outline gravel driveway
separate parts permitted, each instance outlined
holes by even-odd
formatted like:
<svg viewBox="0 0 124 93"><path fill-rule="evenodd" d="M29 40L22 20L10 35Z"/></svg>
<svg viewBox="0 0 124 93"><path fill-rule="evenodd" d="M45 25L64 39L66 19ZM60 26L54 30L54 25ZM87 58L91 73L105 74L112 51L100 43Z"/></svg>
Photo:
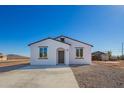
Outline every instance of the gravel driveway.
<svg viewBox="0 0 124 93"><path fill-rule="evenodd" d="M46 67L45 65L45 67L41 66L25 66L27 67L23 67L19 69L6 72L0 73L0 87L6 87L13 88L11 87L20 88L33 88L31 87L36 88L78 88L78 85L76 80L70 67L64 66L50 66Z"/></svg>

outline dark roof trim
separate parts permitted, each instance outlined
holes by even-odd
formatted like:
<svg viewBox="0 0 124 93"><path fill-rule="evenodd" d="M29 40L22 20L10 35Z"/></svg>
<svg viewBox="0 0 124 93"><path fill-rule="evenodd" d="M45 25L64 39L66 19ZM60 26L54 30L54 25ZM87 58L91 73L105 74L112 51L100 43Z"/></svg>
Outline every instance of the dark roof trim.
<svg viewBox="0 0 124 93"><path fill-rule="evenodd" d="M93 47L93 45L80 41L66 36L61 35L61 36L56 37L55 39L62 37L63 37L76 41L90 46Z"/></svg>
<svg viewBox="0 0 124 93"><path fill-rule="evenodd" d="M43 39L29 44L28 46L32 46L30 45L41 42L45 40L50 39L64 44L70 45L72 45L64 42L63 42L56 40L52 38L48 37L48 38Z"/></svg>
<svg viewBox="0 0 124 93"><path fill-rule="evenodd" d="M107 54L105 53L100 51L97 51L92 53L93 54L99 53L102 54Z"/></svg>

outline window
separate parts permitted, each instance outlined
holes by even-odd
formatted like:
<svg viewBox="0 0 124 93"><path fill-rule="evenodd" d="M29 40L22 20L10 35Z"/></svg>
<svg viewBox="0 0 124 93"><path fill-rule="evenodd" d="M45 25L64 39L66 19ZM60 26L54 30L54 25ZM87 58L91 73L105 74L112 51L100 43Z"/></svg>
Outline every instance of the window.
<svg viewBox="0 0 124 93"><path fill-rule="evenodd" d="M83 48L76 48L76 58L83 58Z"/></svg>
<svg viewBox="0 0 124 93"><path fill-rule="evenodd" d="M40 52L39 57L43 59L46 59L47 57L47 47L40 47Z"/></svg>
<svg viewBox="0 0 124 93"><path fill-rule="evenodd" d="M64 38L60 38L61 42L64 42L65 41Z"/></svg>

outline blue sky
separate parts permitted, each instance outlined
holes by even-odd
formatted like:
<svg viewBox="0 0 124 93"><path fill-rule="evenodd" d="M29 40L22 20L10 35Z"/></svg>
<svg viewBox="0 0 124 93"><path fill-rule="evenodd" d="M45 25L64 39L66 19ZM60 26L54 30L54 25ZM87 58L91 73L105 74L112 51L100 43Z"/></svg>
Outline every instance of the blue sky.
<svg viewBox="0 0 124 93"><path fill-rule="evenodd" d="M82 41L87 42L95 46L93 48L92 50L95 51L97 50L106 51L110 50L113 51L113 54L120 54L121 47L121 43L124 42L124 6L0 6L0 52L4 53L6 54L11 53L30 56L28 55L30 55L29 47L27 45L32 42L48 37L55 37L59 35L65 35Z"/></svg>

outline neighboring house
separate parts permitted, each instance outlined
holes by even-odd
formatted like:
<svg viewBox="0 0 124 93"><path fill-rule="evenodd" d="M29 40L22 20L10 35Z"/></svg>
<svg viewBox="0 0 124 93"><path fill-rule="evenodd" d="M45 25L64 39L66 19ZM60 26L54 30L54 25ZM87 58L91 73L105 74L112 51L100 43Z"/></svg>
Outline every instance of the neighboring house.
<svg viewBox="0 0 124 93"><path fill-rule="evenodd" d="M111 56L110 60L113 61L119 60L120 59L116 56Z"/></svg>
<svg viewBox="0 0 124 93"><path fill-rule="evenodd" d="M108 53L106 53L99 51L95 51L97 52L93 52L92 55L92 60L104 61L108 61L109 60L109 56Z"/></svg>
<svg viewBox="0 0 124 93"><path fill-rule="evenodd" d="M0 61L4 61L7 60L7 56L1 53L0 54Z"/></svg>
<svg viewBox="0 0 124 93"><path fill-rule="evenodd" d="M63 36L59 36L55 38L49 38L43 39L39 41L29 44L31 51L31 59L30 61L31 65L52 65L63 64L67 65L72 64L91 64L91 49L93 46L89 44L73 39L69 37Z"/></svg>

